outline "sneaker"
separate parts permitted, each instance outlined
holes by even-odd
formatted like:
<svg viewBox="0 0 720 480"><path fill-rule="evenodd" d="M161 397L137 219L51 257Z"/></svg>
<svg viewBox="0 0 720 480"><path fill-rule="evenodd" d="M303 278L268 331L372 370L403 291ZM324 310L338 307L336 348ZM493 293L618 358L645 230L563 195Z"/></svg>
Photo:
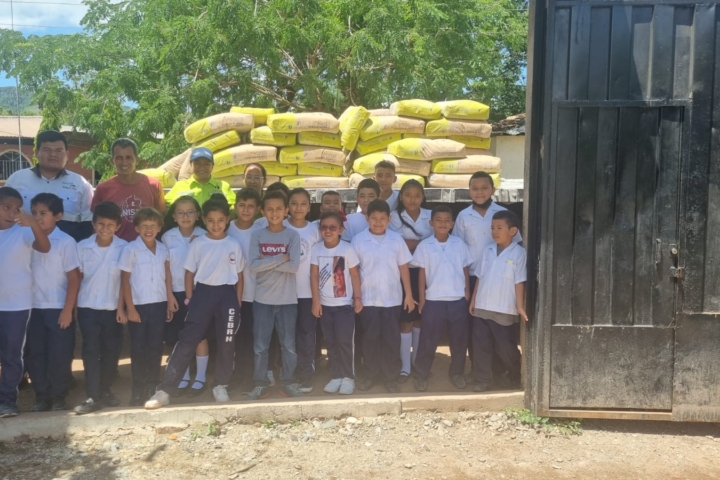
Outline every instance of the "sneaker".
<svg viewBox="0 0 720 480"><path fill-rule="evenodd" d="M33 406L31 409L31 412L46 412L51 410L52 406L52 401L50 400L38 400Z"/></svg>
<svg viewBox="0 0 720 480"><path fill-rule="evenodd" d="M93 413L98 411L102 409L102 405L96 402L91 398L89 398L73 409L73 412L80 415Z"/></svg>
<svg viewBox="0 0 720 480"><path fill-rule="evenodd" d="M11 403L0 404L0 418L7 418L17 416L19 412L16 404L11 402Z"/></svg>
<svg viewBox="0 0 720 480"><path fill-rule="evenodd" d="M272 370L268 370L267 377L270 382L269 388L270 387L275 387L276 385L276 381Z"/></svg>
<svg viewBox="0 0 720 480"><path fill-rule="evenodd" d="M418 377L414 379L414 386L415 390L419 392L423 392L427 391L427 380L423 378Z"/></svg>
<svg viewBox="0 0 720 480"><path fill-rule="evenodd" d="M334 379L333 379L324 387L324 391L331 394L338 393L339 390L344 379L338 378Z"/></svg>
<svg viewBox="0 0 720 480"><path fill-rule="evenodd" d="M458 389L465 389L467 385L467 383L463 375L454 375L450 378L454 386Z"/></svg>
<svg viewBox="0 0 720 480"><path fill-rule="evenodd" d="M64 398L62 397L57 397L52 400L52 404L51 409L53 411L61 411L68 410L68 408Z"/></svg>
<svg viewBox="0 0 720 480"><path fill-rule="evenodd" d="M392 394L398 393L400 392L400 388L398 382L394 381L389 381L391 382L387 382L385 386L389 393L394 393Z"/></svg>
<svg viewBox="0 0 720 480"><path fill-rule="evenodd" d="M405 384L409 379L409 374L404 372L402 372L397 381L397 383L401 384Z"/></svg>
<svg viewBox="0 0 720 480"><path fill-rule="evenodd" d="M249 394L248 392L246 399L249 400L257 400L265 398L269 396L268 387L256 386Z"/></svg>
<svg viewBox="0 0 720 480"><path fill-rule="evenodd" d="M339 391L340 395L350 395L354 393L355 385L355 380L347 377L344 377L342 381Z"/></svg>
<svg viewBox="0 0 720 480"><path fill-rule="evenodd" d="M287 397L303 397L304 393L300 389L300 384L289 384L283 386L280 390L280 394Z"/></svg>
<svg viewBox="0 0 720 480"><path fill-rule="evenodd" d="M157 390L155 394L144 404L144 409L152 410L161 408L170 404L170 399L169 395L165 392L161 390Z"/></svg>
<svg viewBox="0 0 720 480"><path fill-rule="evenodd" d="M312 384L310 379L306 379L300 381L298 389L302 392L305 393L311 393L313 389L313 384Z"/></svg>
<svg viewBox="0 0 720 480"><path fill-rule="evenodd" d="M102 394L101 393L100 401L104 405L108 407L113 407L117 406L121 403L120 402L116 396L115 396L112 392L108 391Z"/></svg>
<svg viewBox="0 0 720 480"><path fill-rule="evenodd" d="M359 381L358 380L357 388L362 391L366 391L370 390L373 386L374 384L373 380L369 379L363 379Z"/></svg>
<svg viewBox="0 0 720 480"><path fill-rule="evenodd" d="M486 383L481 382L477 382L473 387L472 390L479 393L486 392L490 390L490 386Z"/></svg>
<svg viewBox="0 0 720 480"><path fill-rule="evenodd" d="M227 387L223 385L218 385L213 388L212 391L216 402L221 403L230 401L227 391Z"/></svg>

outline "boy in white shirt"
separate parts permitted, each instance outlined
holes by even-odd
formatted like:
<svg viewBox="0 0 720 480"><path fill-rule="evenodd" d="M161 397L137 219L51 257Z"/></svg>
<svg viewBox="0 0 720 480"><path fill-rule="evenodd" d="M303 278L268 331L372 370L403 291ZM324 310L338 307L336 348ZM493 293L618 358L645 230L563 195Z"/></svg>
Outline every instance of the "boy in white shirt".
<svg viewBox="0 0 720 480"><path fill-rule="evenodd" d="M395 211L399 202L400 193L392 187L397 180L395 164L386 160L382 160L375 165L373 179L378 183L380 190L377 198L386 201L390 208L391 212ZM358 206L357 212L361 213L365 210L359 205Z"/></svg>
<svg viewBox="0 0 720 480"><path fill-rule="evenodd" d="M478 392L489 391L492 374L492 365L493 353L497 354L508 373L503 386L511 388L520 388L521 362L515 325L519 317L528 322L524 304L526 273L526 253L524 248L513 241L519 227L519 220L514 213L506 210L494 213L492 223L492 236L496 243L485 249L480 270L475 271L478 278L472 298L470 312L472 316L472 342L474 347L473 372L476 383L472 390Z"/></svg>
<svg viewBox="0 0 720 480"><path fill-rule="evenodd" d="M465 353L467 348L469 316L466 314L470 297L469 268L472 260L468 247L460 238L449 234L453 226L452 210L448 206L443 205L433 208L430 222L435 234L420 242L414 253L412 265L419 268L419 301L418 308L422 316L422 328L420 332L417 356L415 362L415 390L423 392L427 390L427 382L439 342L446 327L448 328L451 359L449 375L456 388L465 389L466 383L463 375L465 366Z"/></svg>
<svg viewBox="0 0 720 480"><path fill-rule="evenodd" d="M347 219L345 223L345 230L342 236L342 239L349 242L358 234L368 228L368 223L367 214L361 212L367 212L368 205L379 197L380 193L380 186L375 180L369 179L364 179L358 184L356 196L356 200L358 207L358 212L347 215Z"/></svg>
<svg viewBox="0 0 720 480"><path fill-rule="evenodd" d="M400 235L387 229L390 218L390 210L385 200L373 200L367 208L369 228L354 237L352 243L360 262L361 286L363 309L360 313L362 328L363 357L366 377L357 384L358 388L363 391L369 390L382 373L387 390L391 393L399 393L398 378L401 372L400 349L400 315L403 308L403 289L405 293L404 309L411 312L415 306L410 284L409 264L412 258L407 246Z"/></svg>
<svg viewBox="0 0 720 480"><path fill-rule="evenodd" d="M18 191L10 187L0 187L0 265L0 308L0 363L3 367L0 371L0 418L11 417L18 415L17 398L19 384L24 374L23 352L32 303L32 287L31 258L33 250L43 253L48 253L52 247L48 237L33 217L23 211L23 199Z"/></svg>
<svg viewBox="0 0 720 480"><path fill-rule="evenodd" d="M104 406L119 406L119 400L111 393L110 388L115 379L120 351L124 325L127 321L123 296L120 295L121 275L118 263L127 242L115 236L122 222L122 212L119 206L113 202L105 201L95 206L92 222L95 234L79 243L77 247L82 278L78 298L77 319L83 339L82 354L85 376L86 400L73 409L76 414L88 414L98 411Z"/></svg>
<svg viewBox="0 0 720 480"><path fill-rule="evenodd" d="M63 199L51 193L42 193L31 199L31 213L48 237L52 247L49 253L32 252L33 296L33 307L28 326L26 355L27 368L36 397L36 404L30 409L34 412L66 410L65 398L70 387L73 355L75 343L75 330L73 322L73 313L80 285L80 275L76 244L74 239L55 226L63 216Z"/></svg>
<svg viewBox="0 0 720 480"><path fill-rule="evenodd" d="M133 225L139 237L126 246L120 260L122 293L125 301L131 345L132 390L130 406L142 406L155 392L155 388L159 380L166 323L171 321L173 314L178 308L177 302L173 294L169 252L166 246L156 239L163 225L163 216L153 208L146 207L137 211L133 218Z"/></svg>

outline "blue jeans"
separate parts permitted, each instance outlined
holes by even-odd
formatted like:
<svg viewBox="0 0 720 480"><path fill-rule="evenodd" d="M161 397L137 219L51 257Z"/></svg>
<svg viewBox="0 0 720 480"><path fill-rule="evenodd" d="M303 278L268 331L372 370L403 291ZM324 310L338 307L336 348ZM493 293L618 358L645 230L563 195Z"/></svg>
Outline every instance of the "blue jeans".
<svg viewBox="0 0 720 480"><path fill-rule="evenodd" d="M269 348L273 330L277 331L281 347L283 370L281 380L282 385L294 384L294 377L297 364L297 356L295 344L295 327L297 316L297 305L268 305L255 301L253 305L253 311L254 323L253 327L254 349L254 382L256 386L268 387L270 383L267 377L268 368Z"/></svg>

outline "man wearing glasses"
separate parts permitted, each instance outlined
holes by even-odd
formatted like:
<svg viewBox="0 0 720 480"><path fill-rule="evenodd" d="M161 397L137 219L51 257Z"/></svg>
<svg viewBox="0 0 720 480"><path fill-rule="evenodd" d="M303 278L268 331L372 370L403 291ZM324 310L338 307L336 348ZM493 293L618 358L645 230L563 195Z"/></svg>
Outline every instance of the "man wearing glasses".
<svg viewBox="0 0 720 480"><path fill-rule="evenodd" d="M137 165L139 161L137 144L133 140L126 138L121 138L114 141L111 147L111 164L115 167L116 175L98 185L95 191L91 207L94 211L95 206L104 201L111 201L119 205L122 211L122 220L120 228L115 235L129 242L134 241L138 236L133 223L134 216L137 211L146 207L153 207L161 213L165 213L166 205L161 184L157 179L151 178L137 171Z"/></svg>
<svg viewBox="0 0 720 480"><path fill-rule="evenodd" d="M182 196L191 196L195 198L201 206L215 193L222 193L226 198L230 206L234 206L236 197L234 192L227 182L212 178L212 171L214 167L214 156L210 149L203 147L194 148L191 154L190 161L192 169L192 177L188 179L179 181L172 188L165 196L166 203L170 205L178 198Z"/></svg>

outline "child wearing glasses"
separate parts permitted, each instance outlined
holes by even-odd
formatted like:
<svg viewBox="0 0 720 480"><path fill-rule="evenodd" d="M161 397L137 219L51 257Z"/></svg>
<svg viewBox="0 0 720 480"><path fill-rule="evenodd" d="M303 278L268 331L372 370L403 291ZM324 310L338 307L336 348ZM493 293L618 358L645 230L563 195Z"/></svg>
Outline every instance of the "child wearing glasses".
<svg viewBox="0 0 720 480"><path fill-rule="evenodd" d="M173 296L177 299L178 309L174 314L172 320L166 324L165 333L165 343L173 348L178 340L178 334L183 327L187 313L185 287L185 274L184 263L191 241L207 233L201 226L200 204L192 196L182 196L174 201L166 215L166 225L172 227L162 235L161 241L169 249ZM209 357L208 343L205 339L200 342L196 350L197 371L195 381L191 383L189 367L179 385L179 392L195 395L199 395L205 389L206 373Z"/></svg>

